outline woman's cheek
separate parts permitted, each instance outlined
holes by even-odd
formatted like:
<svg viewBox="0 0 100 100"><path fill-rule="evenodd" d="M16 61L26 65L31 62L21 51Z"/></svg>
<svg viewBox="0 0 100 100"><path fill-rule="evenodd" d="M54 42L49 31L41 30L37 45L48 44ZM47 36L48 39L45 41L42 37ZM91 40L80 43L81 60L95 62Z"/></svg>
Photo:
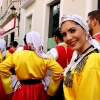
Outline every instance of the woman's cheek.
<svg viewBox="0 0 100 100"><path fill-rule="evenodd" d="M67 37L63 37L64 42L67 43Z"/></svg>

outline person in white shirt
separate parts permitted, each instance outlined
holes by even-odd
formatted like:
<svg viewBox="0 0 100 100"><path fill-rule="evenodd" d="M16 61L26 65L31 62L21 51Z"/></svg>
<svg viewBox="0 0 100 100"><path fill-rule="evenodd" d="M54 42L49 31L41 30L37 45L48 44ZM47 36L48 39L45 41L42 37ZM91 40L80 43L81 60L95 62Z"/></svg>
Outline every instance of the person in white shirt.
<svg viewBox="0 0 100 100"><path fill-rule="evenodd" d="M73 50L68 46L67 45L63 40L63 38L59 30L59 28L55 28L57 29L54 31L54 36L53 37L55 41L57 44L57 46L48 51L47 54L48 55L54 59L61 65L63 69L66 68L70 61L73 53ZM50 100L63 100L64 99L63 96L63 79L62 81L57 92L55 96L51 97L50 96Z"/></svg>

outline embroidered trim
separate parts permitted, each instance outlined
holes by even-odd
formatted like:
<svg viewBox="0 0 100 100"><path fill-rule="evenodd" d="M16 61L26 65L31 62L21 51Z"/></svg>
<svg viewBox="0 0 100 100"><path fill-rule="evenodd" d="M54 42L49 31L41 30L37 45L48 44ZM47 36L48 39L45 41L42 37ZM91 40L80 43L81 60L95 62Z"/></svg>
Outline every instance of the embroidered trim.
<svg viewBox="0 0 100 100"><path fill-rule="evenodd" d="M95 50L89 53L85 56L84 57L77 65L73 70L74 70L74 72L73 74L72 71L69 70L67 73L65 77L64 84L65 85L67 86L65 87L72 88L73 83L74 73L82 73L80 72L82 72L85 65L87 61L88 57L88 55L90 55L92 53L96 53L97 52L96 48Z"/></svg>

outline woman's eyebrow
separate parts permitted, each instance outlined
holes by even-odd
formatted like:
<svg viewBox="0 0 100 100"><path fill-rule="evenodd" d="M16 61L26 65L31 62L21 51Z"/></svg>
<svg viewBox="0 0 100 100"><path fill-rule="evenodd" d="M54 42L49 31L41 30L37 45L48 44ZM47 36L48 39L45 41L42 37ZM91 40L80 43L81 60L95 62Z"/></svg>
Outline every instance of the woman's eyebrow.
<svg viewBox="0 0 100 100"><path fill-rule="evenodd" d="M68 31L69 32L74 28L75 30L75 27L71 27Z"/></svg>

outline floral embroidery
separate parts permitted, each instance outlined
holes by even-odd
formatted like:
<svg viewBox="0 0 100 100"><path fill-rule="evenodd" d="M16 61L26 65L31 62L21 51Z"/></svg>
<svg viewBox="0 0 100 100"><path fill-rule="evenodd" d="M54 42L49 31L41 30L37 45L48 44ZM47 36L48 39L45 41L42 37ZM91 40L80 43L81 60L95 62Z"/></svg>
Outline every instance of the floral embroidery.
<svg viewBox="0 0 100 100"><path fill-rule="evenodd" d="M87 56L83 58L81 62L77 65L74 71L75 73L79 73L82 72L83 68L85 65L88 58L88 56Z"/></svg>
<svg viewBox="0 0 100 100"><path fill-rule="evenodd" d="M71 74L71 71L69 71L66 76L65 78L66 78L64 82L64 83L67 87L72 88L72 86L74 74Z"/></svg>

